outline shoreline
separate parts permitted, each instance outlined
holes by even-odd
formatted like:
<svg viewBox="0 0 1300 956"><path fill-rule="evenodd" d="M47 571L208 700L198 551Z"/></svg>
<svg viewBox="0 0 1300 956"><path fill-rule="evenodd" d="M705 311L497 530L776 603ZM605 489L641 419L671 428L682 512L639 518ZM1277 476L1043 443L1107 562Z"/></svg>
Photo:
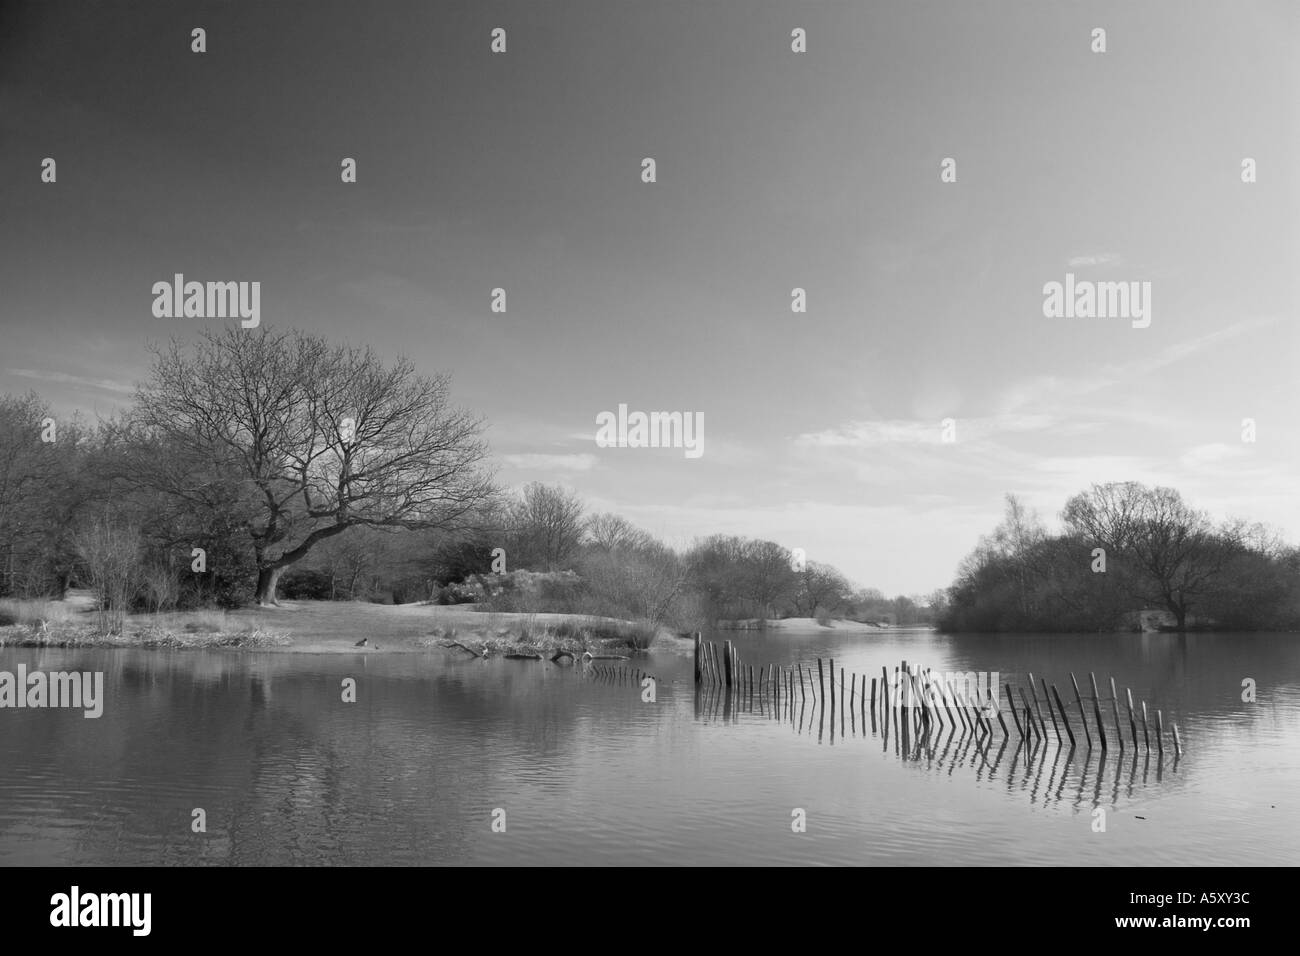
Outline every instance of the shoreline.
<svg viewBox="0 0 1300 956"><path fill-rule="evenodd" d="M206 610L126 615L122 634L99 635L93 608L84 597L45 604L50 618L0 625L0 648L107 648L174 650L232 650L274 653L377 654L445 652L455 658L472 659L520 655L580 657L584 653L635 656L651 649L688 653L693 642L665 627L592 615L478 610L477 604L445 605L422 603L391 605L358 602L284 601L274 606L256 606L227 611ZM758 634L764 631L837 632L870 635L930 629L890 626L839 619L823 624L812 618L785 618L761 622L745 620L719 623L717 633Z"/></svg>
<svg viewBox="0 0 1300 956"><path fill-rule="evenodd" d="M421 603L389 605L356 602L286 601L277 606L250 607L229 611L201 611L127 615L121 634L105 636L98 633L92 609L72 603L54 620L0 625L0 649L15 648L206 650L235 650L277 653L360 654L410 654L443 651L460 658L499 657L509 654L568 655L622 653L633 656L649 648L678 650L689 645L661 626L651 633L649 625L590 615L481 611L470 605L438 605Z"/></svg>

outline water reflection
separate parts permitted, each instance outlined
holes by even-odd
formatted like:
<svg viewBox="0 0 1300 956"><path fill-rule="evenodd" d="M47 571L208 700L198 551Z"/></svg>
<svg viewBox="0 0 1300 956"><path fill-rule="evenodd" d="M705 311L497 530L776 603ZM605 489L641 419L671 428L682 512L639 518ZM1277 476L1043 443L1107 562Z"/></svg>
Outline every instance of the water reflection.
<svg viewBox="0 0 1300 956"><path fill-rule="evenodd" d="M1139 740L1131 689L1127 691L1129 746L1125 742L1117 687L1112 677L1110 697L1102 697L1092 676L1093 695L1083 696L1070 674L1078 708L1077 725L1071 722L1056 685L1041 677L1041 699L1032 673L1027 673L1027 687L1002 684L1015 727L1010 728L1001 709L988 708L997 693L975 687L970 698L934 676L934 671L904 661L890 673L883 667L880 682L852 673L845 693L845 669L836 670L834 660L814 660L819 682L808 689L803 684L804 663L811 675L814 662L761 666L759 680L728 645L720 652L724 661L732 654L734 675L704 666L695 685L694 716L698 722L732 724L745 715L788 724L795 735L812 737L815 723L817 742L835 746L837 724L841 746L849 739L878 740L884 753L890 753L890 736L894 737L893 755L901 761L921 764L926 771L951 775L960 766L981 783L1005 778L1008 792L1026 792L1031 804L1067 803L1074 808L1119 805L1121 793L1131 802L1136 787L1162 783L1165 772L1177 773L1182 748L1170 736L1170 759L1166 760L1163 726L1156 732L1154 752L1143 701L1143 734ZM1111 704L1114 723L1108 738L1102 704ZM705 660L718 660L716 649L704 648ZM1091 726L1084 701L1094 708ZM1114 785L1105 783L1110 762ZM1053 728L1049 735L1044 703ZM1017 697L1023 710L1013 710Z"/></svg>
<svg viewBox="0 0 1300 956"><path fill-rule="evenodd" d="M884 634L870 638L821 630L750 635L735 641L743 682L695 687L690 649L580 666L539 661L449 661L438 655L358 655L19 649L0 651L0 666L105 671L106 709L98 721L69 712L0 710L0 864L548 863L563 864L1089 863L1116 864L1293 863L1300 851L1300 760L1293 729L1300 724L1300 661L1291 635L1103 635L1081 638ZM988 687L971 692L968 710L936 708L930 723L885 694L904 657L939 672L996 672L1013 692L1015 715L1000 688L1003 720L980 717ZM791 839L790 813L796 807L808 810L808 832ZM1089 825L1094 807L1108 809L1109 829L1103 839ZM1241 701L1241 680L1258 681L1258 703ZM508 833L491 832L493 809L508 811ZM193 809L206 810L207 832L191 831ZM1156 711L1165 718L1164 754L1156 748ZM342 701L343 680L356 680L357 703ZM1174 720L1183 736L1181 757L1169 745ZM1097 738L1097 707L1109 738L1104 753ZM1141 726L1141 700L1150 707L1148 737ZM1100 700L1094 702L1088 673L1096 671ZM835 665L816 674L816 658Z"/></svg>

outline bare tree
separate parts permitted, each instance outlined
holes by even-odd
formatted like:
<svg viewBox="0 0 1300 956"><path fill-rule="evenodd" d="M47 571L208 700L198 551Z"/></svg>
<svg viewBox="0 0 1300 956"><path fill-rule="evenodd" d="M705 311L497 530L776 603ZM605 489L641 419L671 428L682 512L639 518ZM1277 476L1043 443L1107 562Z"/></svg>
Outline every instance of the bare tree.
<svg viewBox="0 0 1300 956"><path fill-rule="evenodd" d="M803 570L795 572L797 580L793 596L796 612L801 617L812 617L817 614L819 608L829 613L837 612L847 601L851 586L842 573L832 566L816 562L807 562Z"/></svg>
<svg viewBox="0 0 1300 956"><path fill-rule="evenodd" d="M763 540L750 540L744 550L744 589L747 597L753 602L761 618L765 619L777 617L780 609L794 593L796 588L795 573L791 567L792 553L777 543Z"/></svg>
<svg viewBox="0 0 1300 956"><path fill-rule="evenodd" d="M1216 580L1232 557L1241 550L1243 529L1229 525L1217 533L1206 515L1188 506L1175 489L1164 487L1149 488L1134 482L1096 486L1068 500L1061 517L1072 530L1108 550L1107 558L1118 557L1130 572L1133 594L1150 603L1161 605L1174 615L1178 629L1184 629L1188 614L1214 586Z"/></svg>
<svg viewBox="0 0 1300 956"><path fill-rule="evenodd" d="M224 501L233 485L238 495L226 505L237 514L257 566L256 601L274 604L279 575L322 541L355 526L406 528L454 528L493 493L489 477L480 470L487 453L479 420L450 405L448 378L419 376L406 358L386 367L371 350L329 345L319 338L261 328L253 332L233 328L206 334L189 350L174 342L158 351L150 380L139 389L137 412L147 432L169 450L170 465L164 463L151 477L166 492L209 505L216 487Z"/></svg>
<svg viewBox="0 0 1300 956"><path fill-rule="evenodd" d="M86 463L90 435L76 419L55 422L47 405L34 392L19 398L0 396L0 594L63 594L76 559L72 534L87 505L101 489L94 488Z"/></svg>
<svg viewBox="0 0 1300 956"><path fill-rule="evenodd" d="M515 558L515 564L539 564L550 571L563 568L575 554L582 540L584 524L582 502L572 491L558 486L549 486L534 482L525 486L510 511L509 520L514 547L519 553Z"/></svg>
<svg viewBox="0 0 1300 956"><path fill-rule="evenodd" d="M1033 611L1034 578L1033 557L1035 549L1047 539L1047 533L1036 512L1027 509L1015 494L1007 493L1004 497L1004 519L994 531L989 541L991 547L1009 561L1012 570L1017 606L1022 616L1028 617Z"/></svg>
<svg viewBox="0 0 1300 956"><path fill-rule="evenodd" d="M604 552L611 552L619 549L642 548L651 544L654 540L650 534L636 527L622 516L607 512L591 515L584 524L585 541L593 547Z"/></svg>
<svg viewBox="0 0 1300 956"><path fill-rule="evenodd" d="M141 543L138 529L122 525L101 517L76 534L76 548L95 594L99 628L102 635L121 632L126 611L139 579Z"/></svg>

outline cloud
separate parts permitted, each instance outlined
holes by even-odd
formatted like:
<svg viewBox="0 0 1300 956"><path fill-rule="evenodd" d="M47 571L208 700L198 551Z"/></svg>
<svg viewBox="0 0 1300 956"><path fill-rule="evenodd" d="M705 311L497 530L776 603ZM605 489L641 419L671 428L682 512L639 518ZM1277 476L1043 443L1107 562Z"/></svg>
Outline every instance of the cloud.
<svg viewBox="0 0 1300 956"><path fill-rule="evenodd" d="M1119 255L1112 253L1098 253L1100 254L1085 255L1072 257L1066 261L1069 267L1075 267L1105 265L1115 263L1119 263L1123 260Z"/></svg>
<svg viewBox="0 0 1300 956"><path fill-rule="evenodd" d="M1057 409L1057 417L1065 417L1058 408L1067 402L1074 408L1074 400L1109 389L1116 398L1122 398L1130 392L1132 382L1139 381L1156 372L1193 357L1221 347L1227 342L1253 331L1277 323L1276 317L1264 316L1245 319L1215 331L1161 349L1153 355L1121 363L1109 363L1090 375L1071 378L1048 375L1033 377L1012 385L1003 391L999 406L1009 413L1028 406L1036 410ZM1133 410L1126 406L1124 412L1129 415Z"/></svg>
<svg viewBox="0 0 1300 956"><path fill-rule="evenodd" d="M795 445L831 448L872 448L890 445L943 444L943 430L942 420L926 421L906 419L879 421L851 421L825 430L798 435L794 440ZM1008 414L999 416L968 418L954 416L957 440L962 442L990 437L997 433L1038 431L1051 428L1057 423L1055 417L1044 414Z"/></svg>
<svg viewBox="0 0 1300 956"><path fill-rule="evenodd" d="M1182 455L1180 461L1183 466L1195 470L1216 465L1229 461L1243 458L1245 454L1245 445L1235 445L1224 443L1209 443L1194 446Z"/></svg>
<svg viewBox="0 0 1300 956"><path fill-rule="evenodd" d="M542 471L589 471L596 467L598 460L594 454L572 454L520 453L503 455L502 460L511 467Z"/></svg>
<svg viewBox="0 0 1300 956"><path fill-rule="evenodd" d="M121 394L132 394L136 389L132 383L112 380L82 377L59 372L6 368L5 373L19 377L96 389Z"/></svg>

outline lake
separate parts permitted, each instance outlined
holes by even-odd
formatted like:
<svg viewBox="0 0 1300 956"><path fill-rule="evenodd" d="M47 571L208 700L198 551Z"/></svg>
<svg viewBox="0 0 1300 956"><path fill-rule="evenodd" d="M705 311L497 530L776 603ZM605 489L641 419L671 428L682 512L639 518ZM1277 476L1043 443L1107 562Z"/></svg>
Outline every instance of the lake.
<svg viewBox="0 0 1300 956"><path fill-rule="evenodd" d="M0 865L523 864L946 864L1227 865L1294 864L1300 857L1300 636L1215 634L949 636L926 631L855 634L819 629L726 633L751 663L834 660L851 672L876 676L903 658L944 672L998 672L1002 682L1023 685L1026 671L1059 686L1082 746L1058 748L1049 722L1047 742L1030 749L995 738L986 752L946 730L920 750L862 725L858 710L819 727L813 715L731 707L694 693L690 654L655 653L632 663L658 676L655 703L643 702L640 686L588 677L571 667L524 660L449 661L441 654L326 655L236 652L0 649L0 669L104 671L104 714L89 720L76 710L0 709ZM1179 726L1183 755L1112 750L1086 752L1069 684L1069 672L1115 681ZM1245 678L1257 681L1257 702L1241 701ZM342 702L344 678L356 679L356 702ZM194 809L205 811L206 833L191 832ZM791 832L796 807L806 814L806 833ZM1094 832L1097 807L1105 809L1105 832ZM504 811L505 833L492 830L496 810Z"/></svg>

